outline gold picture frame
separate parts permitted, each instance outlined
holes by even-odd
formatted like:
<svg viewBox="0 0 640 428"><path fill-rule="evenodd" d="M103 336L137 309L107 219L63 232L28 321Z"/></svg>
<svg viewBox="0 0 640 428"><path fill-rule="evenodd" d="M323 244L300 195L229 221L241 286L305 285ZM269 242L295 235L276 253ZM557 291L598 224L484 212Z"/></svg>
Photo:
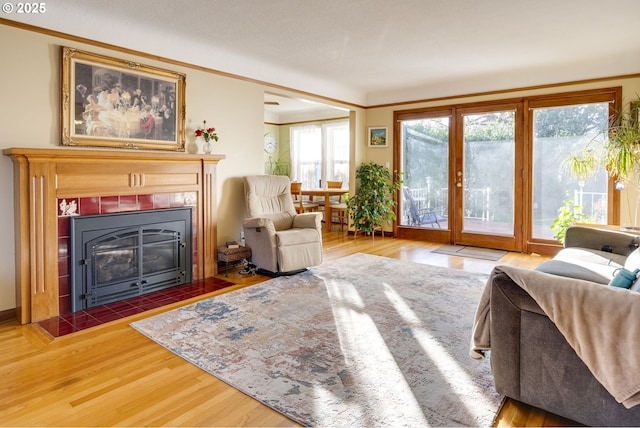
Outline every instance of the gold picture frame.
<svg viewBox="0 0 640 428"><path fill-rule="evenodd" d="M161 69L126 60L122 60L62 46L62 145L138 149L185 151L185 98L186 78L185 74Z"/></svg>

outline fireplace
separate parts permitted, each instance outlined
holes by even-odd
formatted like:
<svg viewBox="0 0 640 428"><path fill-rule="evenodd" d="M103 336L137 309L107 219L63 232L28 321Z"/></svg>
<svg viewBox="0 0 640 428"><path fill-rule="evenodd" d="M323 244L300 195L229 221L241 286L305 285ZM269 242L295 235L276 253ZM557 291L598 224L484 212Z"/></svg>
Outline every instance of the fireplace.
<svg viewBox="0 0 640 428"><path fill-rule="evenodd" d="M178 153L81 149L9 148L3 150L3 154L11 158L14 166L16 285L16 314L20 323L38 322L71 311L71 281L69 269L70 243L69 221L65 213L85 215L106 214L157 209L171 209L189 206L193 209L192 252L192 281L216 276L217 222L216 210L217 190L215 174L218 162L224 159L224 155L202 155ZM60 204L65 201L70 205L62 214Z"/></svg>
<svg viewBox="0 0 640 428"><path fill-rule="evenodd" d="M186 283L191 282L192 258L192 208L178 208L70 217L70 247L71 311L73 312L137 296Z"/></svg>

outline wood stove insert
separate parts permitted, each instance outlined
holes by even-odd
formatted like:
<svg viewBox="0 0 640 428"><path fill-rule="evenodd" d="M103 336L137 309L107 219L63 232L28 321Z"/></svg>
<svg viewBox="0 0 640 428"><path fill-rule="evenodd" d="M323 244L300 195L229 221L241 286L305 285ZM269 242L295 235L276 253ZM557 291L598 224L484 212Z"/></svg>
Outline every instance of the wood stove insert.
<svg viewBox="0 0 640 428"><path fill-rule="evenodd" d="M71 308L73 312L129 298L191 282L192 250L192 208L177 208L96 215L70 217L71 285Z"/></svg>

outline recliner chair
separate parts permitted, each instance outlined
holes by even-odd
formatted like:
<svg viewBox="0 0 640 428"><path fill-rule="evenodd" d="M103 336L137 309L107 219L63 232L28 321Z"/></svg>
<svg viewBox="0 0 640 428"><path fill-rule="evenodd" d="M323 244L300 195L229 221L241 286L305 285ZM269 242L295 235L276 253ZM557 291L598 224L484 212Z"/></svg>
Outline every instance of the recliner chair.
<svg viewBox="0 0 640 428"><path fill-rule="evenodd" d="M288 177L282 176L260 175L244 177L244 190L248 217L243 222L246 245L252 250L252 263L258 268L258 272L272 276L295 274L322 263L322 214L317 212L297 214L294 206L290 189L290 181Z"/></svg>

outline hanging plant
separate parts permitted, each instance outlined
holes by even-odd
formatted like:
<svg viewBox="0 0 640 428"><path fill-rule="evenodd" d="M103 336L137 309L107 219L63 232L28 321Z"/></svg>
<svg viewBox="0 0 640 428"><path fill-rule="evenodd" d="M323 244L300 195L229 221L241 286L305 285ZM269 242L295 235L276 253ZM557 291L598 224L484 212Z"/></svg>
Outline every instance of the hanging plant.
<svg viewBox="0 0 640 428"><path fill-rule="evenodd" d="M640 100L632 102L630 110L625 112L618 112L611 117L608 128L593 139L593 143L597 143L601 148L586 147L583 152L570 155L564 163L565 168L579 179L587 179L600 167L604 167L610 177L623 182L630 182L637 186L638 185L630 180L636 177L640 163L640 129L638 121L638 110L640 106Z"/></svg>

